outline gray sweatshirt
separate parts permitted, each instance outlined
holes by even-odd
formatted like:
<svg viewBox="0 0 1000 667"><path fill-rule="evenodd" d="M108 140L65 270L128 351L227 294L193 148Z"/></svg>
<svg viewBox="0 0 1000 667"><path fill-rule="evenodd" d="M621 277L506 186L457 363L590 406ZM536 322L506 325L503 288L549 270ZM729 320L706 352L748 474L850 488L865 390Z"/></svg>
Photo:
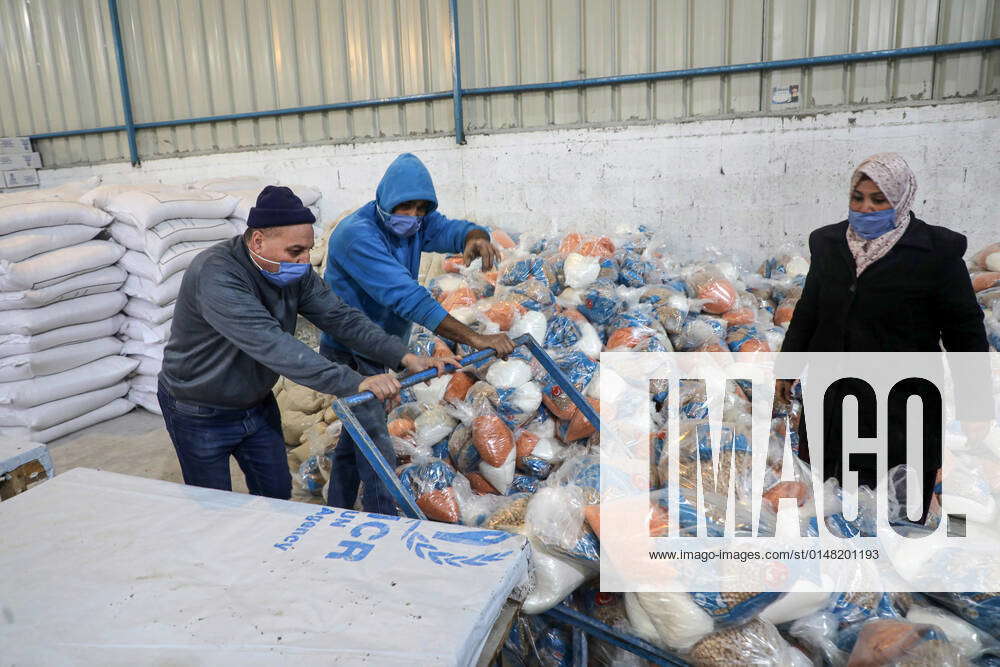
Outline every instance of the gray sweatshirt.
<svg viewBox="0 0 1000 667"><path fill-rule="evenodd" d="M399 338L387 334L360 311L342 302L313 270L295 284L281 288L266 280L251 260L241 236L211 246L193 261L183 278L174 313L170 339L166 347L159 380L174 399L223 408L248 408L261 403L281 375L320 392L343 395L355 392L363 377L347 366L331 362L294 337L298 313L346 347L389 368L398 368L407 350Z"/></svg>

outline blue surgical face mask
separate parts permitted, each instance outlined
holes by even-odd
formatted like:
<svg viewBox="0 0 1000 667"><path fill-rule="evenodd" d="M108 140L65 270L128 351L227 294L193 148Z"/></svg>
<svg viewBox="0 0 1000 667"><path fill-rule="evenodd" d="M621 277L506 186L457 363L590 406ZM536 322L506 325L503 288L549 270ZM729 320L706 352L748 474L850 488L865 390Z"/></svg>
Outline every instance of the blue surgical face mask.
<svg viewBox="0 0 1000 667"><path fill-rule="evenodd" d="M422 225L423 220L423 216L418 216L395 214L388 214L379 207L378 209L382 216L389 231L398 236L405 238L411 237L419 231Z"/></svg>
<svg viewBox="0 0 1000 667"><path fill-rule="evenodd" d="M257 267L265 278L274 284L280 287L284 287L296 283L306 276L311 267L309 263L276 262L279 266L279 270L275 272L266 271L254 262ZM273 262L255 253L247 247L248 252L254 257L269 262Z"/></svg>
<svg viewBox="0 0 1000 667"><path fill-rule="evenodd" d="M858 235L867 240L871 240L881 236L895 228L896 211L893 207L885 210L866 213L850 210L848 220L850 226Z"/></svg>

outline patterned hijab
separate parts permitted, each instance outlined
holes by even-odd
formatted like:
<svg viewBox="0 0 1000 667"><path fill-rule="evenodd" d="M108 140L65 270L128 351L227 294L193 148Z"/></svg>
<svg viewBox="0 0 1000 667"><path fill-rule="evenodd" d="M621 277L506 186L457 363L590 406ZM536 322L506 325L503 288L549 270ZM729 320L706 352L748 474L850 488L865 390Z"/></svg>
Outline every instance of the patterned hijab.
<svg viewBox="0 0 1000 667"><path fill-rule="evenodd" d="M856 263L856 274L859 275L874 262L887 254L903 235L910 220L910 210L916 194L916 182L914 174L900 155L895 153L879 153L864 160L855 170L851 179L851 194L864 175L871 179L896 210L895 228L878 238L867 240L856 234L849 225L846 236L848 245Z"/></svg>

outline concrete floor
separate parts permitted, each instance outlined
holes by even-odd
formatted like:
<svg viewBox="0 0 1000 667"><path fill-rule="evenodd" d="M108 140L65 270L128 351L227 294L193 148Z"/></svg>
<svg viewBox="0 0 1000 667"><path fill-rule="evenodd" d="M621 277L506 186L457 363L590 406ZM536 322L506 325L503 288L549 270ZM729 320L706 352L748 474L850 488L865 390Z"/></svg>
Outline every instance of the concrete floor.
<svg viewBox="0 0 1000 667"><path fill-rule="evenodd" d="M136 409L122 416L90 427L51 442L48 446L57 475L73 468L84 467L143 477L183 483L180 467L162 418L141 408ZM230 459L233 492L247 493L245 479L235 460ZM305 502L321 502L320 498L309 495L296 481L296 470L293 469L293 500Z"/></svg>

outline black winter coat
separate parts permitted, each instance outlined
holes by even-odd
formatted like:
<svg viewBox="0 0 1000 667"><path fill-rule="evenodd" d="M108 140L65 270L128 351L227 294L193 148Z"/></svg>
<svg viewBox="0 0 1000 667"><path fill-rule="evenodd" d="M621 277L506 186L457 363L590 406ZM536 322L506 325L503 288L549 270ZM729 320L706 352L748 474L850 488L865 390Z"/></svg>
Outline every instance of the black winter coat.
<svg viewBox="0 0 1000 667"><path fill-rule="evenodd" d="M941 342L949 352L984 352L989 349L981 310L976 299L963 257L967 247L966 237L943 227L928 225L911 214L910 225L893 248L856 278L856 265L846 240L847 221L819 228L810 235L811 266L782 347L782 352L939 352ZM830 445L841 441L841 424L828 413L824 417L824 461L811 461L813 465L823 464L823 476L844 480L842 451ZM941 450L924 440L923 513L926 517L938 468L941 464ZM902 424L889 424L888 469L907 461ZM878 479L874 469L860 469L857 483L874 488ZM805 418L800 423L801 457L810 460Z"/></svg>
<svg viewBox="0 0 1000 667"><path fill-rule="evenodd" d="M867 352L932 352L940 350L939 341L951 352L985 352L989 349L983 321L983 313L977 302L963 258L967 245L966 237L943 227L927 225L912 214L907 229L894 247L857 277L855 263L846 240L847 221L818 228L809 237L811 263L804 287L782 346L783 352L827 352L844 351Z"/></svg>

